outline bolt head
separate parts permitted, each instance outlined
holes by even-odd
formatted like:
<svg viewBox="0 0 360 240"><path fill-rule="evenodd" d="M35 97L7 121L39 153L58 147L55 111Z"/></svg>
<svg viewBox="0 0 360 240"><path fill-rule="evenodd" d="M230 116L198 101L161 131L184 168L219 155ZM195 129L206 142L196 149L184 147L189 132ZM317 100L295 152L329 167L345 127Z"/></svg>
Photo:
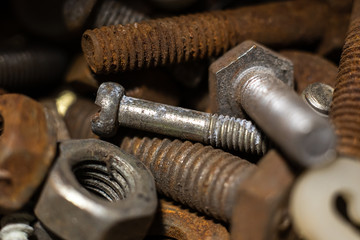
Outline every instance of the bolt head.
<svg viewBox="0 0 360 240"><path fill-rule="evenodd" d="M115 135L117 131L118 125L118 113L121 100L125 93L125 89L119 84L111 82L106 82L101 84L98 90L96 99L95 104L101 107L100 112L94 115L92 121L92 131L97 135L104 137L110 137Z"/></svg>
<svg viewBox="0 0 360 240"><path fill-rule="evenodd" d="M263 46L253 41L245 41L229 51L213 63L211 65L209 69L209 81L211 105L211 110L220 114L238 117L244 117L239 98L238 87L237 87L239 83L238 76L250 68L259 67L265 68L271 70L275 76L291 87L293 87L293 66L292 62L279 54L270 50Z"/></svg>

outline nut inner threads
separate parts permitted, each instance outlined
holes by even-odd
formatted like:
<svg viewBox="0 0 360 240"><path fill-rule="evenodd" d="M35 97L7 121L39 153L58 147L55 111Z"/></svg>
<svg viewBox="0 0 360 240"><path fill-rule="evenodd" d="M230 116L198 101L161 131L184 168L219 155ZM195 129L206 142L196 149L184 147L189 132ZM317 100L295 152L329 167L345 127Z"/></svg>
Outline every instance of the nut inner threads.
<svg viewBox="0 0 360 240"><path fill-rule="evenodd" d="M130 191L130 187L128 182L123 173L118 169L111 167L110 172L105 162L99 161L90 160L86 160L77 164L73 168L73 172L76 178L81 185L87 190L91 193L102 198L107 200L111 202L118 201L126 198Z"/></svg>

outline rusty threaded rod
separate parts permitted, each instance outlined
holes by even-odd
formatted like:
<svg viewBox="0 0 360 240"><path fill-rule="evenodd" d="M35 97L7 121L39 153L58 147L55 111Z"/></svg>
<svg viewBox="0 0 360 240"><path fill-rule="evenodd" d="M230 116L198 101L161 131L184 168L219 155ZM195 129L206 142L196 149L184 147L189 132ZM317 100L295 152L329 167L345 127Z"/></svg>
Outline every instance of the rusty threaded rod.
<svg viewBox="0 0 360 240"><path fill-rule="evenodd" d="M145 21L138 23L103 27L99 29L87 30L82 36L82 48L88 64L95 73L112 73L146 67L184 62L195 59L202 59L215 55L219 55L244 40L251 39L267 45L285 45L315 41L321 37L326 24L327 6L316 2L292 1L294 2L282 2L239 8L234 10L218 11Z"/></svg>
<svg viewBox="0 0 360 240"><path fill-rule="evenodd" d="M360 32L360 0L355 0L354 2L350 25L341 57L337 78L337 82L335 87L332 104L330 112L330 116L335 126L338 137L337 151L342 154L354 157L360 158L360 42L359 38Z"/></svg>
<svg viewBox="0 0 360 240"><path fill-rule="evenodd" d="M157 190L161 193L183 204L215 218L226 222L230 221L238 185L257 168L249 162L224 151L197 143L194 144L188 141L182 142L179 140L160 139L140 138L136 137L132 138L126 137L122 142L120 147L125 151L138 157L149 169L152 173L155 179Z"/></svg>

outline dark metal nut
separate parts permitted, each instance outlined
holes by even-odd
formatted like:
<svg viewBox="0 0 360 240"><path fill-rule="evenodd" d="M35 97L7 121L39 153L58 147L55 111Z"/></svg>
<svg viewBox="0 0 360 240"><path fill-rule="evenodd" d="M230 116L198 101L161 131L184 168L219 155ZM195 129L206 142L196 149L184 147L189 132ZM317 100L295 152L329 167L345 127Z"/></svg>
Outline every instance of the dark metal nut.
<svg viewBox="0 0 360 240"><path fill-rule="evenodd" d="M154 180L151 174L140 161L130 155L126 154L117 147L109 143L94 139L86 140L69 140L60 144L60 154L54 167L50 174L46 184L35 209L36 215L43 224L55 233L66 239L85 239L89 240L102 239L143 239L155 213L157 202Z"/></svg>

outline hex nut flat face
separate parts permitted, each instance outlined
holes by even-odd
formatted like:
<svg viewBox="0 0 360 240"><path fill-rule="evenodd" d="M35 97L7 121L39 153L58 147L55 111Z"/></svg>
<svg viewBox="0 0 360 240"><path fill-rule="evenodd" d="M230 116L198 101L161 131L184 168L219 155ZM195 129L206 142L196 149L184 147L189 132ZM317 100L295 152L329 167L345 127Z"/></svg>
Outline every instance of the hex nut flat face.
<svg viewBox="0 0 360 240"><path fill-rule="evenodd" d="M291 61L257 43L250 41L245 41L229 51L213 63L211 65L209 69L210 104L212 111L220 114L238 117L245 117L240 107L241 105L238 90L239 81L238 80L240 75L249 69L258 67L262 67L271 70L276 77L286 83L288 86L293 87L293 66Z"/></svg>
<svg viewBox="0 0 360 240"><path fill-rule="evenodd" d="M43 190L35 209L35 214L45 226L64 239L85 239L89 240L102 239L143 239L155 213L157 204L157 199L154 180L151 174L139 160L132 156L124 153L117 147L109 143L94 139L85 140L71 140L60 143L60 154Z"/></svg>
<svg viewBox="0 0 360 240"><path fill-rule="evenodd" d="M49 125L49 117L40 103L24 95L18 94L5 94L0 96L0 213L6 213L18 210L26 204L45 178L56 153L56 134L53 127Z"/></svg>

